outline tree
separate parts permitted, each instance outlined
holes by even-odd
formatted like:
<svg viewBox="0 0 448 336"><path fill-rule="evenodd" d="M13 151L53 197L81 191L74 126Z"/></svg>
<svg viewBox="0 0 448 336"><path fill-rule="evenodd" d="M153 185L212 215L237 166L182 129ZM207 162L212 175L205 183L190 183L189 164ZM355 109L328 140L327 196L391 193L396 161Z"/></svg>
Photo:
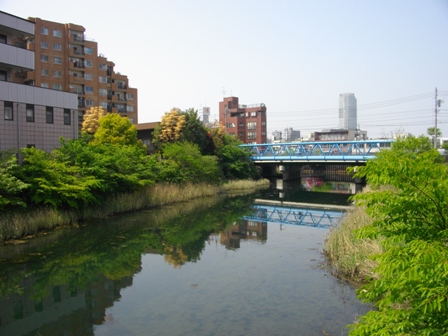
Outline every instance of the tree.
<svg viewBox="0 0 448 336"><path fill-rule="evenodd" d="M350 335L446 335L448 330L448 248L446 244L448 237L448 166L441 163L440 156L436 149L431 149L431 141L427 138L422 136L418 138L399 139L393 146L391 150L381 151L376 159L368 161L365 167L358 167L354 177L366 178L372 190L355 196L356 205L365 206L367 212L373 219L372 223L360 232L361 236L382 236L386 238L384 242L385 252L377 257L379 266L375 270L378 277L359 289L358 294L361 299L375 303L377 310L370 311L355 324L351 325Z"/></svg>
<svg viewBox="0 0 448 336"><path fill-rule="evenodd" d="M214 147L212 138L208 131L199 119L197 110L190 108L180 113L185 116L185 125L182 130L180 138L181 140L190 142L198 145L202 154L205 155L211 155L214 151Z"/></svg>
<svg viewBox="0 0 448 336"><path fill-rule="evenodd" d="M440 129L441 128L437 128L437 132L435 132L434 133L435 127L429 127L427 130L427 134L431 136L432 137L436 136L435 135L435 133L438 137L442 136L442 133Z"/></svg>
<svg viewBox="0 0 448 336"><path fill-rule="evenodd" d="M99 119L99 126L97 130L94 135L93 145L104 144L114 144L138 146L144 147L144 145L138 140L136 127L131 123L129 119L121 116L115 113L111 113L104 116Z"/></svg>
<svg viewBox="0 0 448 336"><path fill-rule="evenodd" d="M29 184L25 183L16 176L19 166L17 162L17 157L12 154L11 155L7 155L3 158L4 155L0 155L0 211L4 210L6 207L18 205L25 206L21 196L22 191L28 188Z"/></svg>
<svg viewBox="0 0 448 336"><path fill-rule="evenodd" d="M106 115L106 113L102 107L91 107L84 115L82 126L81 133L86 134L95 134L99 126L99 119L104 116Z"/></svg>
<svg viewBox="0 0 448 336"><path fill-rule="evenodd" d="M169 113L165 113L160 123L154 131L153 142L156 147L160 147L162 144L177 141L181 139L182 131L186 123L185 119L186 119L185 115L181 114L179 109L173 108Z"/></svg>

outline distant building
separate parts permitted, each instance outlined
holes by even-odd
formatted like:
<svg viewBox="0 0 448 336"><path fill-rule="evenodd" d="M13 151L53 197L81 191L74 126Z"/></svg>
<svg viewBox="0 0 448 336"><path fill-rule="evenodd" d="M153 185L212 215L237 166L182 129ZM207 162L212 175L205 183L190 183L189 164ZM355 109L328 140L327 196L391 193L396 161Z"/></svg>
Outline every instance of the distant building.
<svg viewBox="0 0 448 336"><path fill-rule="evenodd" d="M353 93L347 93L343 94L340 94L339 99L339 128L348 130L352 131L358 129L357 122L357 101Z"/></svg>
<svg viewBox="0 0 448 336"><path fill-rule="evenodd" d="M210 124L209 118L210 116L210 108L208 107L203 107L202 110L202 122L204 126L206 126Z"/></svg>
<svg viewBox="0 0 448 336"><path fill-rule="evenodd" d="M314 141L337 141L360 140L366 140L368 139L367 135L367 131L354 130L340 129L327 129L319 132L314 132Z"/></svg>
<svg viewBox="0 0 448 336"><path fill-rule="evenodd" d="M293 128L287 128L286 130L285 128L284 134L285 136L284 141L288 142L297 141L301 139L301 135L300 131L296 130L293 130Z"/></svg>
<svg viewBox="0 0 448 336"><path fill-rule="evenodd" d="M29 48L35 39L35 23L0 11L0 145L0 150L16 150L27 147L35 147L48 152L60 146L60 138L73 139L78 137L78 98L76 94L34 86L34 80L28 78L35 75L35 55L34 48Z"/></svg>
<svg viewBox="0 0 448 336"><path fill-rule="evenodd" d="M237 97L226 97L219 104L219 122L224 125L226 132L238 138L245 143L266 143L267 141L266 106L264 104L240 105Z"/></svg>
<svg viewBox="0 0 448 336"><path fill-rule="evenodd" d="M282 133L283 132L275 130L277 131L272 132L272 142L278 142L282 141Z"/></svg>

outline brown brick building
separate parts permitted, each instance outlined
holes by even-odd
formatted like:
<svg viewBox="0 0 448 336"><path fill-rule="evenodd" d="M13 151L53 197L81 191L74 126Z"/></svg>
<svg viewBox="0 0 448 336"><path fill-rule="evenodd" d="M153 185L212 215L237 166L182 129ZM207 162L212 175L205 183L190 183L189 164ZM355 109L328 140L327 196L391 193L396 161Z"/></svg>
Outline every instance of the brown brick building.
<svg viewBox="0 0 448 336"><path fill-rule="evenodd" d="M266 143L267 141L266 105L262 104L240 105L237 97L226 97L219 104L219 120L221 124L225 125L226 132L237 137L244 143Z"/></svg>
<svg viewBox="0 0 448 336"><path fill-rule="evenodd" d="M98 43L85 37L85 27L70 23L66 24L43 20L39 18L28 18L28 20L35 23L35 37L26 41L28 49L34 51L35 57L35 71L25 71L22 75L21 82L45 88L76 93L78 97L78 105L79 119L81 123L84 112L93 106L101 106L108 112L115 112L130 119L133 124L138 124L138 102L137 89L129 87L129 80L126 76L114 71L115 64L107 59L104 55L98 54Z"/></svg>

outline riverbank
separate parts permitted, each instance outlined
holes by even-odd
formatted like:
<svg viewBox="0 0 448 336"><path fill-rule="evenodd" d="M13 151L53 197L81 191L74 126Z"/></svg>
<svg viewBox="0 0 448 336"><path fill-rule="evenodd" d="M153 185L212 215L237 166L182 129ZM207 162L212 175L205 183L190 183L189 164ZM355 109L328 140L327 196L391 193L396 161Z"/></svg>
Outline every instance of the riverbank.
<svg viewBox="0 0 448 336"><path fill-rule="evenodd" d="M118 214L182 202L202 197L213 196L235 190L242 190L269 186L269 180L244 180L230 181L222 185L216 185L203 183L189 184L158 184L146 187L136 192L114 195L103 200L101 204L80 209L58 209L50 207L42 208L29 211L19 211L2 214L0 221L0 243L16 243L23 242L22 238L29 238L37 234L63 226L70 225L76 226L83 221L99 218L104 218Z"/></svg>
<svg viewBox="0 0 448 336"><path fill-rule="evenodd" d="M381 254L383 250L380 239L361 238L357 237L357 230L358 230L372 223L372 218L366 214L365 209L359 206L355 206L349 208L337 227L331 229L325 241L323 250L328 261L331 272L336 276L350 281L358 285L366 282L368 278L375 278L376 276L373 270L377 264L371 257L377 254Z"/></svg>

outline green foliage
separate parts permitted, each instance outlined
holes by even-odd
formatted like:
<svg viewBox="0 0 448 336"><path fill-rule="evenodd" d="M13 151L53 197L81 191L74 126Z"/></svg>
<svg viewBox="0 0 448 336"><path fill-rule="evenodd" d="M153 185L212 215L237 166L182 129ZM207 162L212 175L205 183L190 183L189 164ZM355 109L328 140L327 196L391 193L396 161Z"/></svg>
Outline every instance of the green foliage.
<svg viewBox="0 0 448 336"><path fill-rule="evenodd" d="M246 179L259 178L259 174L250 158L250 153L246 150L234 144L226 144L217 150L218 159L225 179Z"/></svg>
<svg viewBox="0 0 448 336"><path fill-rule="evenodd" d="M437 150L431 148L429 139L423 137L417 138L412 137L405 140L399 140L393 145L392 149L380 152L375 160L370 160L365 167L358 167L355 176L365 178L373 188L380 186L389 186L387 188L359 194L355 196L357 204L366 205L366 212L375 219L373 224L379 233L386 236L403 235L406 240L419 239L429 240L436 239L443 239L448 237L448 215L447 211L448 197L448 191L447 166L440 163L440 156Z"/></svg>
<svg viewBox="0 0 448 336"><path fill-rule="evenodd" d="M99 126L98 130L94 133L94 139L92 143L96 145L101 144L107 144L141 146L143 151L143 144L138 140L136 127L131 123L129 119L121 116L115 113L111 113L104 116L99 119Z"/></svg>
<svg viewBox="0 0 448 336"><path fill-rule="evenodd" d="M3 210L7 206L14 206L16 205L25 206L21 196L22 191L29 187L29 184L25 183L16 176L17 172L19 166L18 165L16 156L12 154L1 153L0 156L0 211Z"/></svg>
<svg viewBox="0 0 448 336"><path fill-rule="evenodd" d="M54 206L67 206L78 208L81 204L96 200L91 191L99 186L100 181L91 176L83 176L79 167L68 165L55 159L55 153L49 154L41 150L33 148L23 149L24 156L24 165L20 168L21 179L30 185L28 190L31 201L36 204L48 204Z"/></svg>
<svg viewBox="0 0 448 336"><path fill-rule="evenodd" d="M212 156L202 156L197 145L187 142L176 142L174 143L167 143L161 148L162 154L162 160L157 161L153 158L155 162L154 168L157 181L162 182L182 183L189 182L217 182L219 179L219 169L216 157Z"/></svg>
<svg viewBox="0 0 448 336"><path fill-rule="evenodd" d="M200 120L198 116L198 112L192 108L182 112L181 114L185 116L185 125L182 131L181 139L198 145L200 150L203 155L212 155L214 151L214 147L213 140L208 132Z"/></svg>
<svg viewBox="0 0 448 336"><path fill-rule="evenodd" d="M378 309L363 316L358 323L351 325L351 335L443 335L448 333L448 261L448 248L446 244L448 237L448 167L440 162L440 156L436 150L431 148L429 139L422 137L416 138L413 137L396 141L391 150L382 151L375 160L369 161L366 166L357 169L355 176L366 178L373 191L355 195L356 204L366 207L366 211L373 219L372 224L362 231L362 235L378 235L386 237L384 253L377 257L378 266L375 270L379 277L361 288L358 295L364 300L374 302Z"/></svg>
<svg viewBox="0 0 448 336"><path fill-rule="evenodd" d="M435 127L429 127L427 130L427 134L433 137L435 134L439 137L442 136L442 132L441 132L440 128L437 128L435 133L434 129L435 131Z"/></svg>

